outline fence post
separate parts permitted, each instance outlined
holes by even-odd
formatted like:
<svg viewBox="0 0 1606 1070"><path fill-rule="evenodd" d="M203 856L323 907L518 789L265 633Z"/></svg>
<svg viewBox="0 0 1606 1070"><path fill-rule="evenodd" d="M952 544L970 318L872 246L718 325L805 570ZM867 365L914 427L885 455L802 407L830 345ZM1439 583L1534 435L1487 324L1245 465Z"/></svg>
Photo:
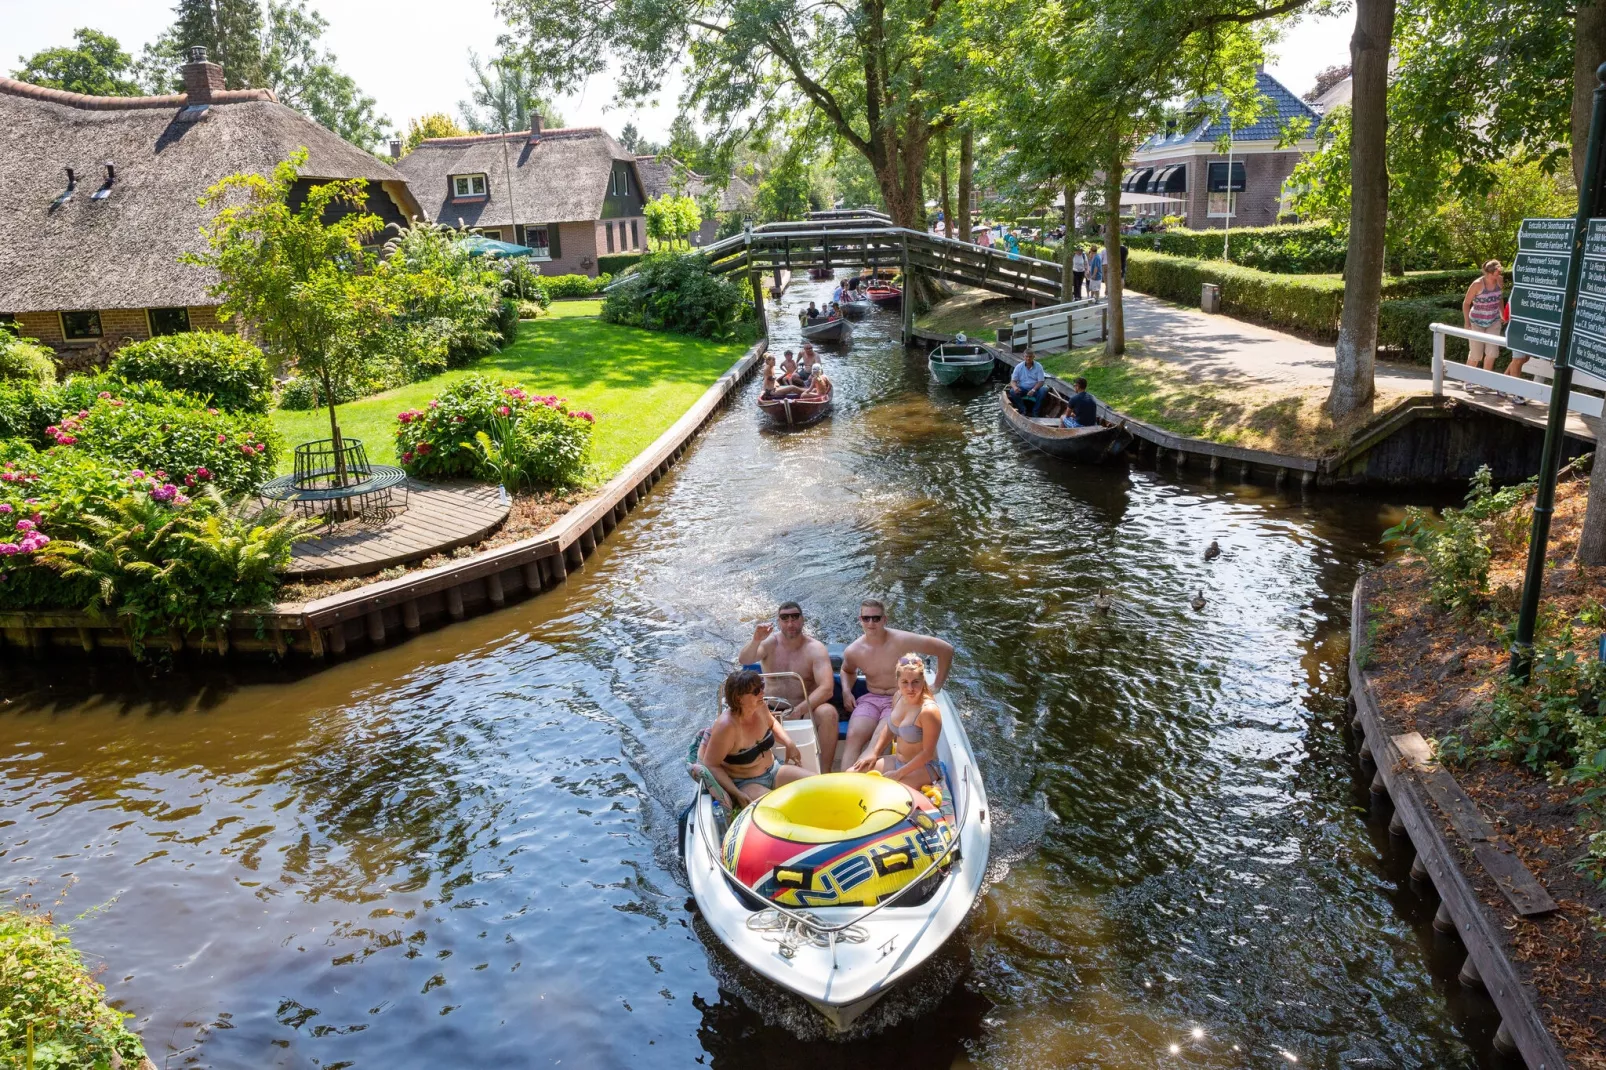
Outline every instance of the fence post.
<svg viewBox="0 0 1606 1070"><path fill-rule="evenodd" d="M1430 327L1433 335L1432 358L1432 392L1434 396L1443 396L1445 336L1442 331L1435 329L1438 325L1433 323Z"/></svg>

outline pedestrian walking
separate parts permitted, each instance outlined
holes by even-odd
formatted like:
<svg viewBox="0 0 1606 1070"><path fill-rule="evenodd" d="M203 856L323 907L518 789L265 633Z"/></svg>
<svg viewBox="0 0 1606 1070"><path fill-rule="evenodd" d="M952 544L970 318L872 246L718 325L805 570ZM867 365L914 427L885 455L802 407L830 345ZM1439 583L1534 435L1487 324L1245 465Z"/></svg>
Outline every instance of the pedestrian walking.
<svg viewBox="0 0 1606 1070"><path fill-rule="evenodd" d="M1100 296L1103 280L1105 257L1105 253L1102 247L1095 246L1093 254L1089 259L1087 282L1089 298L1097 300Z"/></svg>
<svg viewBox="0 0 1606 1070"><path fill-rule="evenodd" d="M1499 260L1492 259L1483 264L1482 275L1469 286L1463 302L1464 325L1468 329L1487 334L1501 334L1504 299L1502 266ZM1473 340L1469 344L1468 365L1493 372L1502 346L1497 342Z"/></svg>
<svg viewBox="0 0 1606 1070"><path fill-rule="evenodd" d="M1072 279L1072 300L1078 300L1082 298L1084 285L1088 271L1088 258L1084 249L1078 245L1071 261Z"/></svg>

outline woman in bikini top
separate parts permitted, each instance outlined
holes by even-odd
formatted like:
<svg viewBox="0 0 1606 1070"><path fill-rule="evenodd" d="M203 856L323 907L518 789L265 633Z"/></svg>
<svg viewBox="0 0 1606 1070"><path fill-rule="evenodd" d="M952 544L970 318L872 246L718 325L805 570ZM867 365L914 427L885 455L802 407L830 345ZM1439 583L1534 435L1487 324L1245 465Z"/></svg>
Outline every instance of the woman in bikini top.
<svg viewBox="0 0 1606 1070"><path fill-rule="evenodd" d="M808 775L801 765L801 752L766 704L762 675L743 669L728 676L722 691L723 707L700 750L699 762L727 792L737 807L753 802L774 788ZM772 751L778 741L786 753L786 764L777 763Z"/></svg>
<svg viewBox="0 0 1606 1070"><path fill-rule="evenodd" d="M910 653L899 659L896 672L898 690L890 715L878 728L865 757L854 764L853 770L863 772L873 768L884 776L916 789L934 783L941 772L936 760L937 744L941 730L941 713L926 679L924 661L918 654ZM890 744L893 748L892 754L885 753Z"/></svg>

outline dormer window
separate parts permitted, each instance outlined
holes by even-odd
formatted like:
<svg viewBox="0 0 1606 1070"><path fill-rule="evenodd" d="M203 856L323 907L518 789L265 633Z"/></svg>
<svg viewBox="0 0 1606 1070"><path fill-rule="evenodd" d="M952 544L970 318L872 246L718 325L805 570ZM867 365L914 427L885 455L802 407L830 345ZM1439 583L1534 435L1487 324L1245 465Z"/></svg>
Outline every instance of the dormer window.
<svg viewBox="0 0 1606 1070"><path fill-rule="evenodd" d="M453 195L457 198L485 197L488 191L486 175L482 174L452 175Z"/></svg>

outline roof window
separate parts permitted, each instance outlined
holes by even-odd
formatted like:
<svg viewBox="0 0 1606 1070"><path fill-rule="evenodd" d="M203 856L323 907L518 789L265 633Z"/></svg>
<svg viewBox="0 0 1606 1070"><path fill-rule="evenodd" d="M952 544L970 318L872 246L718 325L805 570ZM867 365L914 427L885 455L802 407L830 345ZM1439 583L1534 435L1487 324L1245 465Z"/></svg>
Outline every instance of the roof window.
<svg viewBox="0 0 1606 1070"><path fill-rule="evenodd" d="M488 190L486 174L478 174L455 175L451 178L453 196L458 198L479 197L484 197L488 195Z"/></svg>

